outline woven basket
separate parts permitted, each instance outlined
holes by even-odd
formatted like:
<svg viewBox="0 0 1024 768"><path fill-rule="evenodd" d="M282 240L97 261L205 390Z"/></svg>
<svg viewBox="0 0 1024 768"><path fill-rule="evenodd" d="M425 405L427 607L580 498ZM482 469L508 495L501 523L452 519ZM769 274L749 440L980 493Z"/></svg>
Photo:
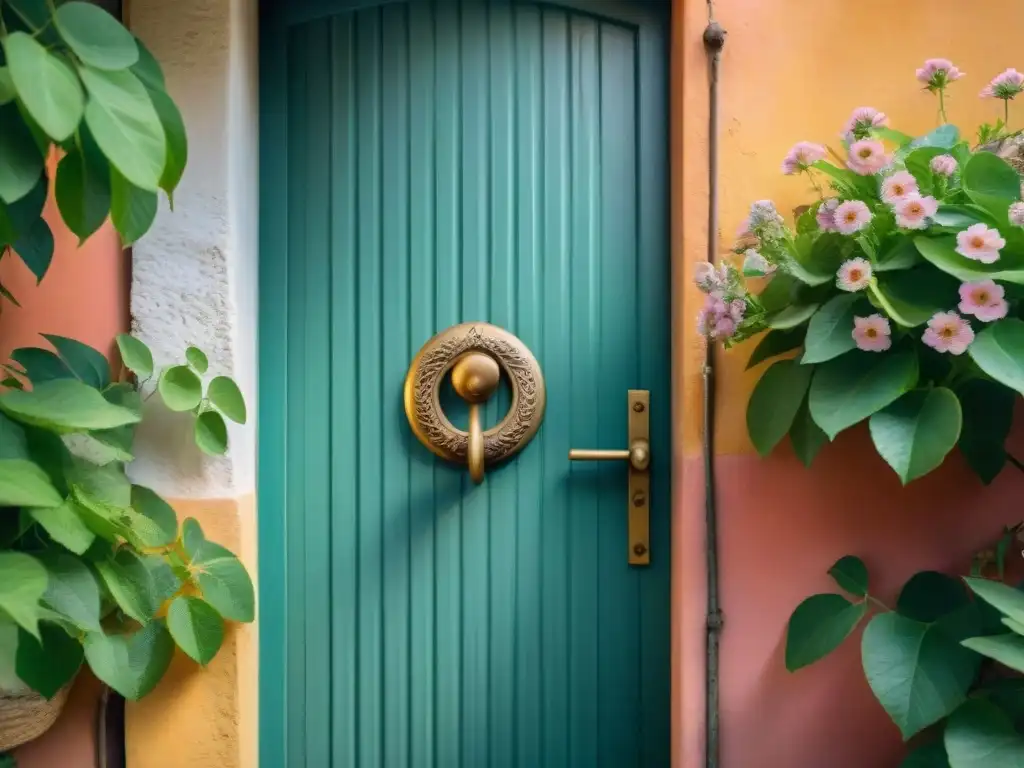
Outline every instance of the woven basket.
<svg viewBox="0 0 1024 768"><path fill-rule="evenodd" d="M70 686L66 686L49 700L33 692L17 693L0 692L0 753L11 750L23 744L35 740L52 727L61 713L68 698Z"/></svg>

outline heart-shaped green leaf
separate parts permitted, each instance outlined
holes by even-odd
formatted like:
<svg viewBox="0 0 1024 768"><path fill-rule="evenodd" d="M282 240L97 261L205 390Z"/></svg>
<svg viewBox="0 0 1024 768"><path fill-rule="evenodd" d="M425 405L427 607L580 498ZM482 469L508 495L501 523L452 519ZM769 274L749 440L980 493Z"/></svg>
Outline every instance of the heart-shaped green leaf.
<svg viewBox="0 0 1024 768"><path fill-rule="evenodd" d="M944 732L944 743L952 768L1024 768L1024 736L1015 730L1013 723L1005 713L992 703L981 699L973 699L959 708L950 718Z"/></svg>
<svg viewBox="0 0 1024 768"><path fill-rule="evenodd" d="M169 607L167 617L167 626L176 643L187 655L198 663L205 666L215 657L223 642L224 636L224 623L222 618L213 607L203 600L195 597L179 596L172 601Z"/></svg>
<svg viewBox="0 0 1024 768"><path fill-rule="evenodd" d="M218 376L210 381L207 394L211 402L225 417L239 424L245 424L247 417L247 413L244 398L236 383L230 378L226 376Z"/></svg>
<svg viewBox="0 0 1024 768"><path fill-rule="evenodd" d="M154 689L170 665L174 649L174 642L162 621L153 621L131 635L105 635L101 633L91 633L87 635L84 644L86 660L97 677L126 698L137 701Z"/></svg>
<svg viewBox="0 0 1024 768"><path fill-rule="evenodd" d="M157 191L166 161L167 145L163 127L146 89L130 70L108 71L82 66L78 70L90 97L85 109L85 121L100 148L113 166L136 187L153 192Z"/></svg>
<svg viewBox="0 0 1024 768"><path fill-rule="evenodd" d="M212 541L201 540L191 553L190 569L202 593L202 597L222 616L226 619L239 622L252 622L255 614L255 598L253 585L249 576L241 562L228 550Z"/></svg>
<svg viewBox="0 0 1024 768"><path fill-rule="evenodd" d="M853 337L855 306L861 298L857 294L847 293L833 297L811 318L804 343L805 349L800 362L806 364L825 362L853 349L855 345Z"/></svg>
<svg viewBox="0 0 1024 768"><path fill-rule="evenodd" d="M807 598L798 606L790 618L787 630L785 656L787 669L792 672L819 660L833 651L846 639L867 612L866 602L852 603L841 595L831 594L818 594Z"/></svg>
<svg viewBox="0 0 1024 768"><path fill-rule="evenodd" d="M1007 318L990 325L980 332L968 349L970 356L982 371L995 380L1024 395L1024 321L1014 318Z"/></svg>
<svg viewBox="0 0 1024 768"><path fill-rule="evenodd" d="M951 390L941 387L926 390L913 390L870 417L869 424L872 439L878 452L896 472L904 485L936 469L956 444L960 435L962 416L959 401Z"/></svg>
<svg viewBox="0 0 1024 768"><path fill-rule="evenodd" d="M111 404L95 389L77 380L69 379L60 379L37 384L32 391L10 391L0 395L0 410L15 420L56 432L71 433L99 429L109 429L139 422L142 418L137 412Z"/></svg>
<svg viewBox="0 0 1024 768"><path fill-rule="evenodd" d="M73 0L58 7L53 17L56 27L73 52L86 64L103 70L118 70L128 68L137 62L139 57L134 37L120 22L100 7L89 3Z"/></svg>
<svg viewBox="0 0 1024 768"><path fill-rule="evenodd" d="M80 668L84 656L82 645L56 624L44 622L40 624L40 640L21 629L19 633L18 646L16 658L16 669L18 677L45 698L52 699L58 692L72 681Z"/></svg>
<svg viewBox="0 0 1024 768"><path fill-rule="evenodd" d="M197 347L189 346L186 350L185 355L187 363L199 374L202 375L206 373L208 369L209 363L208 359L205 353Z"/></svg>
<svg viewBox="0 0 1024 768"><path fill-rule="evenodd" d="M762 456L769 454L788 432L799 409L809 386L813 369L792 360L784 360L775 363L765 371L752 392L747 409L747 427L752 442Z"/></svg>
<svg viewBox="0 0 1024 768"><path fill-rule="evenodd" d="M146 344L130 334L122 333L115 337L124 365L141 379L149 378L152 374L154 369L153 355Z"/></svg>
<svg viewBox="0 0 1024 768"><path fill-rule="evenodd" d="M897 600L897 611L903 616L922 622L928 623L936 621L965 608L970 601L963 584L957 579L935 571L921 571L914 574L905 584L901 590Z"/></svg>
<svg viewBox="0 0 1024 768"><path fill-rule="evenodd" d="M170 410L180 412L192 410L197 407L202 399L202 383L198 376L187 365L178 365L166 368L161 375L158 386L161 396L165 404Z"/></svg>
<svg viewBox="0 0 1024 768"><path fill-rule="evenodd" d="M219 411L205 411L196 418L194 429L195 444L205 453L212 456L219 456L226 453L228 446L228 437L227 426Z"/></svg>
<svg viewBox="0 0 1024 768"><path fill-rule="evenodd" d="M39 637L38 625L40 609L40 602L47 588L48 582L47 571L41 562L30 555L14 551L0 551L0 609L4 612L20 626L35 637Z"/></svg>
<svg viewBox="0 0 1024 768"><path fill-rule="evenodd" d="M893 402L916 384L918 376L918 365L916 352L910 348L886 353L875 353L853 350L816 367L809 391L809 407L812 418L831 439L845 429L865 419Z"/></svg>
<svg viewBox="0 0 1024 768"><path fill-rule="evenodd" d="M868 592L868 571L862 560L855 556L848 555L841 558L829 569L828 573L844 591L859 597L865 597Z"/></svg>
<svg viewBox="0 0 1024 768"><path fill-rule="evenodd" d="M83 130L82 149L74 145L60 161L55 182L55 195L62 219L71 231L83 242L98 230L110 212L111 200L110 167L88 132Z"/></svg>
<svg viewBox="0 0 1024 768"><path fill-rule="evenodd" d="M961 646L957 640L938 623L926 623L907 618L894 611L874 616L865 629L862 641L862 663L867 680L874 694L906 739L950 714L964 701L977 673L979 657Z"/></svg>
<svg viewBox="0 0 1024 768"><path fill-rule="evenodd" d="M1011 202L1020 200L1021 177L1005 160L990 152L975 152L962 169L962 183L964 190L976 204L1002 218Z"/></svg>

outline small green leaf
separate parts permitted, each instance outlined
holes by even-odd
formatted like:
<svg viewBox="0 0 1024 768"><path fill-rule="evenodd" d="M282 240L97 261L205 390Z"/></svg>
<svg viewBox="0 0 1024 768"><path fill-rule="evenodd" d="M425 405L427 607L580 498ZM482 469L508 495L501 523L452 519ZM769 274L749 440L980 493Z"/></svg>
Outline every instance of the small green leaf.
<svg viewBox="0 0 1024 768"><path fill-rule="evenodd" d="M938 237L917 236L914 240L915 246L925 259L943 271L964 282L976 281L990 279L1024 285L1024 254L1018 255L1004 250L998 260L990 264L969 259L956 252L956 240L954 236L947 235Z"/></svg>
<svg viewBox="0 0 1024 768"><path fill-rule="evenodd" d="M1019 623L1024 623L1024 593L1000 582L981 578L965 578L964 580L970 589L983 600L1010 618Z"/></svg>
<svg viewBox="0 0 1024 768"><path fill-rule="evenodd" d="M922 571L914 574L903 587L897 600L896 610L905 617L927 623L931 623L962 609L969 604L969 599L962 583L957 579L936 571Z"/></svg>
<svg viewBox="0 0 1024 768"><path fill-rule="evenodd" d="M75 376L85 383L97 389L105 389L110 383L110 370L108 361L102 353L88 345L73 339L51 334L42 334L54 347L59 355Z"/></svg>
<svg viewBox="0 0 1024 768"><path fill-rule="evenodd" d="M141 418L137 412L111 404L105 400L99 391L77 380L69 379L59 379L38 384L32 391L8 391L0 396L0 410L19 422L44 428L55 432L70 433L99 429L109 429L139 422Z"/></svg>
<svg viewBox="0 0 1024 768"><path fill-rule="evenodd" d="M43 598L44 604L83 631L100 631L101 609L100 590L95 576L82 559L61 552L49 552L39 557L48 572L48 586Z"/></svg>
<svg viewBox="0 0 1024 768"><path fill-rule="evenodd" d="M86 2L72 1L59 6L54 15L54 22L58 30L71 49L85 64L104 70L120 70L134 65L139 59L138 49L133 36L120 22L100 7Z"/></svg>
<svg viewBox="0 0 1024 768"><path fill-rule="evenodd" d="M1011 669L1020 672L1024 672L1024 637L1015 633L1002 634L1004 635L981 636L967 639L961 642L963 646L981 655L994 660Z"/></svg>
<svg viewBox="0 0 1024 768"><path fill-rule="evenodd" d="M31 227L17 238L12 245L14 250L36 278L37 284L41 282L50 267L54 251L54 238L47 222L41 218L37 218L33 223Z"/></svg>
<svg viewBox="0 0 1024 768"><path fill-rule="evenodd" d="M119 551L113 560L96 563L96 568L111 595L123 612L143 625L150 622L159 607L153 595L152 577L140 557L130 550L124 549Z"/></svg>
<svg viewBox="0 0 1024 768"><path fill-rule="evenodd" d="M157 191L166 161L167 145L163 127L146 89L130 71L122 70L114 72L99 70L85 66L78 69L90 96L85 111L85 121L99 146L112 165L134 186L153 192Z"/></svg>
<svg viewBox="0 0 1024 768"><path fill-rule="evenodd" d="M7 35L3 42L10 74L20 100L30 115L52 140L62 142L73 134L82 117L84 105L84 99L80 83L71 68L59 57L51 53L31 35L18 31Z"/></svg>
<svg viewBox="0 0 1024 768"><path fill-rule="evenodd" d="M164 370L160 377L158 388L165 404L170 410L180 412L192 410L202 401L202 383L198 376L186 365L171 366Z"/></svg>
<svg viewBox="0 0 1024 768"><path fill-rule="evenodd" d="M41 562L27 554L13 551L0 551L0 608L21 627L35 637L39 637L38 625L40 602L47 588L48 582L47 571Z"/></svg>
<svg viewBox="0 0 1024 768"><path fill-rule="evenodd" d="M25 376L36 386L48 381L59 379L74 379L74 375L64 362L53 352L47 349L32 347L27 347L14 350L11 355L12 359L22 367Z"/></svg>
<svg viewBox="0 0 1024 768"><path fill-rule="evenodd" d="M86 660L97 677L126 698L133 700L138 700L153 690L169 667L174 652L174 642L162 621L153 621L131 635L105 635L101 633L91 633L86 636L84 647Z"/></svg>
<svg viewBox="0 0 1024 768"><path fill-rule="evenodd" d="M153 373L154 367L153 356L147 345L130 334L122 333L115 337L124 365L139 377L143 379L150 377Z"/></svg>
<svg viewBox="0 0 1024 768"><path fill-rule="evenodd" d="M747 426L752 443L762 456L767 456L788 432L802 403L811 379L812 368L801 365L793 360L783 360L775 363L765 371L752 392L747 409Z"/></svg>
<svg viewBox="0 0 1024 768"><path fill-rule="evenodd" d="M218 411L205 411L196 418L194 429L194 438L197 446L205 453L212 456L224 455L228 447L228 435L226 423Z"/></svg>
<svg viewBox="0 0 1024 768"><path fill-rule="evenodd" d="M187 134L183 119L175 103L163 89L149 89L149 94L164 130L167 143L167 158L160 181L160 187L165 190L173 205L173 194L183 174L187 161L188 151Z"/></svg>
<svg viewBox="0 0 1024 768"><path fill-rule="evenodd" d="M111 220L120 236L124 247L130 246L142 237L150 228L157 214L158 202L156 193L135 186L119 173L116 168L111 167Z"/></svg>
<svg viewBox="0 0 1024 768"><path fill-rule="evenodd" d="M922 147L938 147L946 149L952 149L960 139L958 127L950 124L945 124L933 130L924 136L914 139L909 146L913 148Z"/></svg>
<svg viewBox="0 0 1024 768"><path fill-rule="evenodd" d="M63 688L73 680L81 665L84 656L81 644L61 628L53 624L45 622L40 624L40 640L34 637L23 630L19 632L16 666L18 677L43 697L51 699Z"/></svg>
<svg viewBox="0 0 1024 768"><path fill-rule="evenodd" d="M878 614L867 624L862 639L862 663L869 685L877 699L907 739L953 712L964 701L977 673L979 657L961 646L941 625L919 622L894 612Z"/></svg>
<svg viewBox="0 0 1024 768"><path fill-rule="evenodd" d="M203 531L198 521L193 518L187 518L182 525L182 540L183 546L187 555L190 559L194 557L199 547L206 539Z"/></svg>
<svg viewBox="0 0 1024 768"><path fill-rule="evenodd" d="M209 384L207 395L211 403L227 418L239 424L245 424L247 417L247 413L244 398L236 383L230 378L226 376L216 376Z"/></svg>
<svg viewBox="0 0 1024 768"><path fill-rule="evenodd" d="M209 365L207 357L203 351L196 347L191 346L186 349L185 357L188 363L198 374L202 375L206 373Z"/></svg>
<svg viewBox="0 0 1024 768"><path fill-rule="evenodd" d="M177 515L173 509L167 502L151 489L133 484L131 492L131 502L133 509L153 522L161 534L160 540L148 546L163 546L171 544L177 539L178 527Z"/></svg>
<svg viewBox="0 0 1024 768"><path fill-rule="evenodd" d="M840 588L849 593L859 597L865 597L868 592L868 572L866 566L860 558L848 555L841 558L830 568L828 572L836 582Z"/></svg>
<svg viewBox="0 0 1024 768"><path fill-rule="evenodd" d="M916 384L918 376L918 365L915 351L908 349L880 354L855 350L817 366L809 391L809 407L812 418L831 439L845 429L865 419L894 401Z"/></svg>
<svg viewBox="0 0 1024 768"><path fill-rule="evenodd" d="M59 162L55 185L55 194L61 217L70 230L83 242L96 232L106 219L110 211L111 197L110 168L91 138L85 139L83 134L83 150L73 146Z"/></svg>
<svg viewBox="0 0 1024 768"><path fill-rule="evenodd" d="M224 621L214 608L198 597L180 596L171 601L167 616L167 626L177 645L192 659L204 666L214 658L222 645L224 637Z"/></svg>
<svg viewBox="0 0 1024 768"><path fill-rule="evenodd" d="M970 356L982 371L995 380L1024 395L1024 321L1014 318L1008 318L993 323L980 332L968 349Z"/></svg>
<svg viewBox="0 0 1024 768"><path fill-rule="evenodd" d="M805 305L793 304L771 314L768 320L769 327L776 329L789 329L794 328L808 321L811 317L818 309L819 304L811 304Z"/></svg>
<svg viewBox="0 0 1024 768"><path fill-rule="evenodd" d="M975 152L962 169L962 181L963 189L976 204L1002 218L1011 202L1019 200L1021 180L1017 172L1003 159L989 152Z"/></svg>
<svg viewBox="0 0 1024 768"><path fill-rule="evenodd" d="M762 336L748 361L746 368L749 369L766 360L797 348L803 344L805 329L798 327L793 329L783 330L770 330Z"/></svg>
<svg viewBox="0 0 1024 768"><path fill-rule="evenodd" d="M978 223L983 223L989 226L996 226L994 218L983 209L970 205L943 204L939 206L935 215L931 217L933 222L937 225L954 229L962 230Z"/></svg>
<svg viewBox="0 0 1024 768"><path fill-rule="evenodd" d="M947 723L944 733L944 743L952 768L1024 768L1024 737L1014 728L1014 724L1008 716L994 704L983 699L972 699L955 711Z"/></svg>
<svg viewBox="0 0 1024 768"><path fill-rule="evenodd" d="M795 453L805 467L810 467L818 452L828 440L827 436L813 420L810 414L806 397L793 421L789 434Z"/></svg>
<svg viewBox="0 0 1024 768"><path fill-rule="evenodd" d="M204 539L192 550L190 568L205 600L222 616L230 621L245 622L253 621L255 613L255 600L253 584L243 565L230 551L219 545Z"/></svg>
<svg viewBox="0 0 1024 768"><path fill-rule="evenodd" d="M1011 427L1016 396L1014 391L998 383L985 379L972 379L957 387L957 393L963 413L963 423L958 445L967 462L986 486L1002 471L1006 461L1005 443Z"/></svg>
<svg viewBox="0 0 1024 768"><path fill-rule="evenodd" d="M811 318L804 343L805 349L801 359L802 364L819 363L832 359L856 347L853 336L855 307L862 297L852 293L847 293L836 296L830 300Z"/></svg>
<svg viewBox="0 0 1024 768"><path fill-rule="evenodd" d="M846 639L866 613L867 607L865 602L853 603L838 594L818 594L805 599L796 609L790 618L787 631L785 655L787 668L791 673L821 659L836 649Z"/></svg>
<svg viewBox="0 0 1024 768"><path fill-rule="evenodd" d="M94 542L95 536L78 515L74 501L66 501L59 506L48 508L34 508L29 510L30 515L47 533L54 541L71 551L80 555L85 553Z"/></svg>
<svg viewBox="0 0 1024 768"><path fill-rule="evenodd" d="M914 327L924 324L937 312L943 311L957 302L959 283L955 278L931 266L926 265L918 268L896 271L880 275L870 289L872 295L891 318L904 327Z"/></svg>
<svg viewBox="0 0 1024 768"><path fill-rule="evenodd" d="M11 104L0 107L0 199L9 204L13 203L21 199L35 187L43 170L43 158L36 146L32 136L15 105Z"/></svg>
<svg viewBox="0 0 1024 768"><path fill-rule="evenodd" d="M35 463L27 459L0 459L0 507L59 507L63 502L63 498L53 486L47 473Z"/></svg>
<svg viewBox="0 0 1024 768"><path fill-rule="evenodd" d="M936 469L956 444L960 436L962 417L959 401L951 390L940 386L926 390L915 390L907 393L891 404L871 415L869 422L871 436L878 452L896 472L904 485Z"/></svg>

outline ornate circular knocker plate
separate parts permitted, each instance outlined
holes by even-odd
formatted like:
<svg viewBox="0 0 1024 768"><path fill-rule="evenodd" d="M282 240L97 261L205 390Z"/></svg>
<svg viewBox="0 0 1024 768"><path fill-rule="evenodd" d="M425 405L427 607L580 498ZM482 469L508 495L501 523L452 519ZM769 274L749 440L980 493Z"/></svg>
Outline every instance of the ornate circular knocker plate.
<svg viewBox="0 0 1024 768"><path fill-rule="evenodd" d="M456 364L474 353L481 353L495 360L508 378L512 393L510 410L496 427L482 432L482 463L489 465L502 461L522 449L538 430L543 418L546 400L545 384L539 365L533 355L516 336L489 323L471 322L453 326L439 333L424 344L412 362L405 381L404 392L405 409L412 431L427 448L444 459L461 463L471 463L470 449L471 433L454 427L443 411L439 399L440 384ZM474 423L476 403L485 399L494 389L490 389L480 398L471 401L471 429ZM461 390L460 395L469 399Z"/></svg>

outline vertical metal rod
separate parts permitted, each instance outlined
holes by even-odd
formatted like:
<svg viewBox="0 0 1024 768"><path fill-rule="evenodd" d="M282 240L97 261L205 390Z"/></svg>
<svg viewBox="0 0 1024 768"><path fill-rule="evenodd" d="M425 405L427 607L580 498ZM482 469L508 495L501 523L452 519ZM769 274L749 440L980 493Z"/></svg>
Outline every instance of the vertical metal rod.
<svg viewBox="0 0 1024 768"><path fill-rule="evenodd" d="M706 562L707 582L705 729L705 767L718 768L720 753L720 709L719 700L720 636L723 624L719 591L717 512L715 490L714 449L714 348L709 339L707 343L703 373L703 456L705 480ZM720 55L725 42L725 30L713 19L713 7L709 1L709 23L703 34L703 40L709 59L708 180L708 211L707 260L713 263L716 257L719 225L718 220L718 95Z"/></svg>

